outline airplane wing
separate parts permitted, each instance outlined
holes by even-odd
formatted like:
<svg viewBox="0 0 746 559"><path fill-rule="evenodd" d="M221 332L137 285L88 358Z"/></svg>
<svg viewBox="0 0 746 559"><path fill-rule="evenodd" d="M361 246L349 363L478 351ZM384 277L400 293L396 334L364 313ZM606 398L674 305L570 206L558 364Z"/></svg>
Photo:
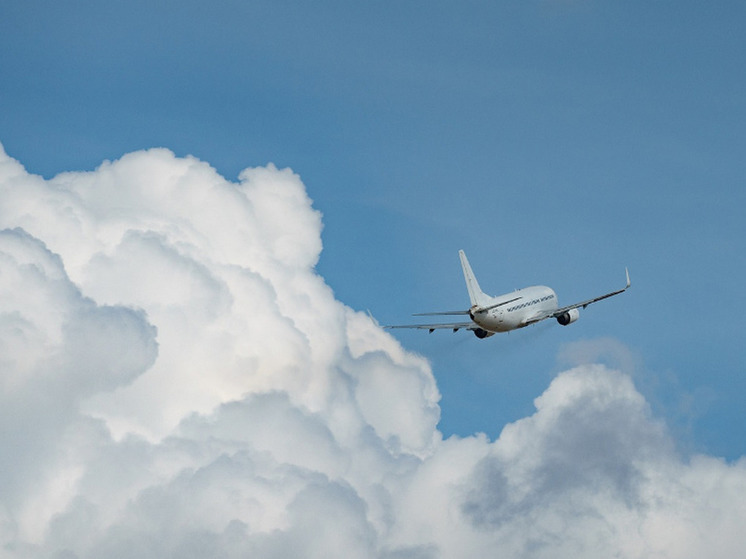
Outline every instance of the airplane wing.
<svg viewBox="0 0 746 559"><path fill-rule="evenodd" d="M555 311L551 316L556 317L570 310L578 308L585 308L591 304L599 301L622 293L628 289L631 284L628 270L625 268L626 276L626 286L622 289L578 303L560 308Z"/></svg>
<svg viewBox="0 0 746 559"><path fill-rule="evenodd" d="M628 270L625 268L626 278L626 286L623 288L594 298L570 305L559 308L553 311L544 312L527 318L524 322L524 325L529 325L548 318L556 318L571 310L581 308L585 309L588 305L622 293L628 289L631 284Z"/></svg>
<svg viewBox="0 0 746 559"><path fill-rule="evenodd" d="M455 332L461 329L475 330L480 328L479 326L473 322L469 321L470 322L452 323L426 324L398 325L394 325L384 326L385 329L403 328L428 330L432 333L435 329L451 329Z"/></svg>
<svg viewBox="0 0 746 559"><path fill-rule="evenodd" d="M555 313L558 311L543 311L545 312L535 314L535 315L526 318L521 322L522 326L527 326L546 319L555 317Z"/></svg>

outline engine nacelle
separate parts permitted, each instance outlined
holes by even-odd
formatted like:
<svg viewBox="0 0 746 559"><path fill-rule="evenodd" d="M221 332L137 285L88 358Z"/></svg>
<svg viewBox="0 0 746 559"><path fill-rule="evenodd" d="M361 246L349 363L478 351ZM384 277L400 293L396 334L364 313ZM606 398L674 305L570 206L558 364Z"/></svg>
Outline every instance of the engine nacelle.
<svg viewBox="0 0 746 559"><path fill-rule="evenodd" d="M474 330L474 334L480 339L483 339L487 337L491 336L495 334L494 332L487 331L483 329L479 328L478 328Z"/></svg>
<svg viewBox="0 0 746 559"><path fill-rule="evenodd" d="M565 326L570 324L578 320L579 316L579 308L574 308L556 317L558 324Z"/></svg>

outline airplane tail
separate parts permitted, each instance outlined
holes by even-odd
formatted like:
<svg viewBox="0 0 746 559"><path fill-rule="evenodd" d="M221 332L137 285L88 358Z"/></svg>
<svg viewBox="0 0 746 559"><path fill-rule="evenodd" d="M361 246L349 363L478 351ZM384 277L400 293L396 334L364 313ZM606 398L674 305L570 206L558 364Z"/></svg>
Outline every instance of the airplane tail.
<svg viewBox="0 0 746 559"><path fill-rule="evenodd" d="M472 306L482 307L487 305L491 302L491 297L485 294L481 289L476 279L466 256L463 250L459 250L459 255L462 267L467 288Z"/></svg>

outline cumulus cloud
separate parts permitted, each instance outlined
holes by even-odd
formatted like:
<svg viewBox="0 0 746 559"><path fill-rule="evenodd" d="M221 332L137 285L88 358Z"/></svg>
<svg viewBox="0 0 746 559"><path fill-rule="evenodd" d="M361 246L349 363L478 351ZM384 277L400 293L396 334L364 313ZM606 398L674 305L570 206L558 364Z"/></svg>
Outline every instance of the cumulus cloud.
<svg viewBox="0 0 746 559"><path fill-rule="evenodd" d="M0 149L0 445L0 556L12 558L177 557L305 557L418 558L441 557L665 557L734 556L746 543L740 527L746 519L746 462L726 463L710 456L680 456L663 423L655 418L628 375L586 356L556 378L536 401L536 413L505 427L495 442L482 435L444 439L437 429L439 393L427 361L407 351L365 315L343 305L314 269L321 250L322 221L297 174L270 166L246 170L232 183L203 162L159 149L130 153L91 172L62 173L49 181L33 175Z"/></svg>

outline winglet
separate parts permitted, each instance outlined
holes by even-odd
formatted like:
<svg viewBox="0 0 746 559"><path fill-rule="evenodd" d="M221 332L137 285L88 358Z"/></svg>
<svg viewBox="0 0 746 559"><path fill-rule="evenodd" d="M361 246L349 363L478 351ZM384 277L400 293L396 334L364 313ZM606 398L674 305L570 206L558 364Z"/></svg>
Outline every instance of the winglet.
<svg viewBox="0 0 746 559"><path fill-rule="evenodd" d="M629 288L631 285L630 277L629 275L628 268L625 268L626 276L626 285L625 289Z"/></svg>
<svg viewBox="0 0 746 559"><path fill-rule="evenodd" d="M366 311L368 316L375 326L380 326L379 322L374 318L370 310L368 308Z"/></svg>

